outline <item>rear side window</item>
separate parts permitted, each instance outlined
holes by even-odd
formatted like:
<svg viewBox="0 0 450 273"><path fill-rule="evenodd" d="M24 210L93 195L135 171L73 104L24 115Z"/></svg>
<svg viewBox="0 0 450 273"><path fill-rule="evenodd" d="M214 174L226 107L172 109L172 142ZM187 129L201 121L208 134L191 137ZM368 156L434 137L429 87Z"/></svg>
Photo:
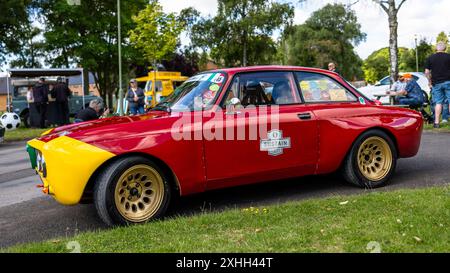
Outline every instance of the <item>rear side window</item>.
<svg viewBox="0 0 450 273"><path fill-rule="evenodd" d="M299 88L301 91L306 102L357 102L357 97L334 80L324 75L315 73L307 72L296 72L296 76L298 81Z"/></svg>

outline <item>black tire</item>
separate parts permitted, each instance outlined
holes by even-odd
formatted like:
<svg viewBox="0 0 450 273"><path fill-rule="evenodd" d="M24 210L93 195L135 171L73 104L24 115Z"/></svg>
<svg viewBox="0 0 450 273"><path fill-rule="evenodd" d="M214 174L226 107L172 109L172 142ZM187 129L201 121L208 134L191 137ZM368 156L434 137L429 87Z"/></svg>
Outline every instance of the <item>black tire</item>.
<svg viewBox="0 0 450 273"><path fill-rule="evenodd" d="M380 130L372 130L365 132L357 138L349 152L343 164L342 170L342 174L346 181L347 181L353 185L363 188L376 188L385 186L395 171L397 160L397 151L395 145L393 141L387 134ZM387 144L386 149L390 150L392 160L391 161L390 167L383 169L385 173L380 179L373 180L363 173L360 168L358 162L358 155L360 148L367 140L372 139L376 139L378 138L383 139ZM379 160L378 159L371 159L374 163L378 163L372 160ZM389 159L383 159L387 161Z"/></svg>
<svg viewBox="0 0 450 273"><path fill-rule="evenodd" d="M150 160L139 156L129 156L131 157L122 158L114 161L103 169L99 175L94 186L94 203L98 214L102 221L109 226L135 224L143 223L162 218L165 214L171 202L171 197L172 193L168 175L156 164ZM122 175L135 166L142 166L144 165L153 169L154 169L161 178L163 187L161 191L162 200L159 205L156 206L154 213L147 218L141 221L131 221L123 216L116 205L116 187Z"/></svg>

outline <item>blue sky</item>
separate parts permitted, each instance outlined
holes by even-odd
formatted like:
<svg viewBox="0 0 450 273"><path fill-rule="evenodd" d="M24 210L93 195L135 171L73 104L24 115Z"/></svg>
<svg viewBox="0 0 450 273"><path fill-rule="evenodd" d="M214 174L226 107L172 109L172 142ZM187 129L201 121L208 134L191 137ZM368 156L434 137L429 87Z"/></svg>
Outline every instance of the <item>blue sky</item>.
<svg viewBox="0 0 450 273"><path fill-rule="evenodd" d="M419 38L424 37L430 42L434 42L438 32L445 31L450 34L450 0L408 0L401 9L398 15L399 27L399 45L410 48L414 47L414 36L417 34ZM362 30L367 34L367 41L360 44L356 49L357 53L364 59L374 51L380 48L388 46L389 33L387 16L378 5L369 0L361 0L360 3L354 5L353 7L362 26ZM204 15L214 15L217 9L217 0L191 0L187 1L171 0L159 0L166 12L178 12L184 8L191 6L197 9ZM307 4L297 5L295 12L294 23L301 24L310 16L312 12L322 7L328 3L347 3L356 1L340 0L309 0ZM186 42L185 37L181 42Z"/></svg>

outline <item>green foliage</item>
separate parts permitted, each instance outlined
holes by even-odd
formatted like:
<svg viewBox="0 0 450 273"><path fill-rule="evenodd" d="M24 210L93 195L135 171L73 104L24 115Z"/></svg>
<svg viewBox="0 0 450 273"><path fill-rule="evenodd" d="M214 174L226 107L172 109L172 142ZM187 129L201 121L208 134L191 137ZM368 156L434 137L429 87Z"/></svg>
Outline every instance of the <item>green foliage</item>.
<svg viewBox="0 0 450 273"><path fill-rule="evenodd" d="M438 42L445 42L447 45L449 42L449 40L447 34L443 31L439 33L436 40Z"/></svg>
<svg viewBox="0 0 450 273"><path fill-rule="evenodd" d="M390 66L389 61L389 48L383 48L374 52L364 61L363 66L364 75L365 79L368 83L372 84L376 82L385 76L389 75L389 70ZM412 72L416 70L416 49L399 48L399 72ZM422 39L419 43L417 48L418 52L419 66L419 71L424 71L425 59L433 53L432 45L427 42L426 39Z"/></svg>
<svg viewBox="0 0 450 273"><path fill-rule="evenodd" d="M193 46L203 49L203 51L209 51L211 57L216 63L228 66L266 64L270 63L276 54L276 45L271 36L275 30L278 30L290 23L294 15L294 9L290 4L284 3L271 2L263 0L219 0L217 15L212 18L197 18L191 21L190 36ZM195 11L192 10L181 13L195 15Z"/></svg>
<svg viewBox="0 0 450 273"><path fill-rule="evenodd" d="M385 47L374 52L364 61L363 66L364 75L365 79L368 83L372 84L376 82L385 76L389 75L390 64L389 63L389 48ZM404 48L399 48L400 61L406 57L404 55L408 53L408 49ZM409 71L413 71L407 67L403 65L400 70L404 71L408 70Z"/></svg>
<svg viewBox="0 0 450 273"><path fill-rule="evenodd" d="M309 19L303 24L294 26L286 30L280 43L279 54L283 64L307 66L326 68L329 62L333 62L337 63L339 72L346 78L352 79L357 78L361 78L363 75L361 68L362 62L358 56L354 51L354 46L365 40L366 34L361 31L361 26L358 22L356 15L353 11L340 4L329 4L321 9L313 13Z"/></svg>
<svg viewBox="0 0 450 273"><path fill-rule="evenodd" d="M1 13L0 20L0 61L5 61L5 54L17 53L21 51L22 47L16 40L22 36L24 28L30 26L30 22L28 12L28 8L31 3L31 0L2 0L0 3L0 9Z"/></svg>
<svg viewBox="0 0 450 273"><path fill-rule="evenodd" d="M103 0L81 1L79 5L69 5L66 0L40 0L38 4L40 19L45 25L45 31L44 36L46 40L47 62L56 67L68 67L76 64L94 73L96 83L102 96L111 99L112 95L116 90L118 83L118 65L117 0ZM139 53L126 41L127 33L136 26L131 18L147 5L147 0L122 0L121 18L122 22L122 37L125 37L123 43L123 64L128 66L140 57Z"/></svg>
<svg viewBox="0 0 450 273"><path fill-rule="evenodd" d="M149 4L136 16L132 18L135 24L135 28L129 31L129 35L130 41L135 48L139 50L146 60L154 63L159 60L174 52L177 45L178 37L183 29L184 25L178 21L174 13L166 14L162 11L162 7L157 0L151 0Z"/></svg>
<svg viewBox="0 0 450 273"><path fill-rule="evenodd" d="M44 51L45 47L44 41L39 41L39 35L42 33L40 29L29 25L22 28L22 34L16 38L16 42L18 46L20 46L21 50L15 53L15 58L10 62L10 66L16 68L38 68L42 67L40 59L46 55Z"/></svg>
<svg viewBox="0 0 450 273"><path fill-rule="evenodd" d="M419 70L420 71L425 71L425 63L427 58L434 53L433 46L429 43L428 43L426 39L422 39L419 43L417 47L418 56ZM410 49L407 54L403 56L405 58L400 58L400 71L406 71L406 69L409 71L415 71L416 69L416 49ZM404 70L401 69L403 68Z"/></svg>
<svg viewBox="0 0 450 273"><path fill-rule="evenodd" d="M447 33L446 33L443 31L439 33L436 39L436 42L443 42L447 44L447 53L450 53L450 46L449 39Z"/></svg>

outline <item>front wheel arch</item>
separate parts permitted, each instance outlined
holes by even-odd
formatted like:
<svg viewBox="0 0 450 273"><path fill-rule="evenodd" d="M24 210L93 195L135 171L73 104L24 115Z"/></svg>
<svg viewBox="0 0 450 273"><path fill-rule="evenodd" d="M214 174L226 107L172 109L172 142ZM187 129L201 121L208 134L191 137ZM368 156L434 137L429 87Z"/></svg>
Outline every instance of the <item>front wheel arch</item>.
<svg viewBox="0 0 450 273"><path fill-rule="evenodd" d="M169 182L173 190L172 197L176 198L181 196L181 189L179 181L177 177L170 167L166 163L160 159L146 153L133 152L119 155L112 158L106 161L96 169L89 179L89 180L85 187L80 203L92 203L93 197L93 190L97 179L100 173L108 166L114 162L122 159L127 157L138 156L148 159L156 163L165 173L170 178Z"/></svg>

